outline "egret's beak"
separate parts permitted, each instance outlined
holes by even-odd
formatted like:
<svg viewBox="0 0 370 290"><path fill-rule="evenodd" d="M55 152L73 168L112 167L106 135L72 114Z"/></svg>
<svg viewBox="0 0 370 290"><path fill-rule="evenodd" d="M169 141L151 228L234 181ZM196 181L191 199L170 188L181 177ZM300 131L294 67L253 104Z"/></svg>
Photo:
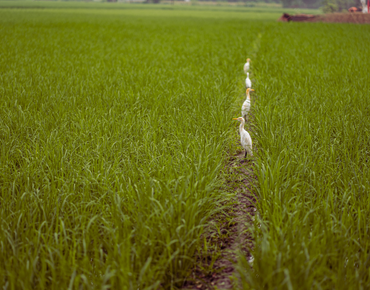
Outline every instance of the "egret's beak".
<svg viewBox="0 0 370 290"><path fill-rule="evenodd" d="M250 91L256 91L254 89L250 89Z"/></svg>
<svg viewBox="0 0 370 290"><path fill-rule="evenodd" d="M233 118L233 120L238 120L238 118Z"/></svg>

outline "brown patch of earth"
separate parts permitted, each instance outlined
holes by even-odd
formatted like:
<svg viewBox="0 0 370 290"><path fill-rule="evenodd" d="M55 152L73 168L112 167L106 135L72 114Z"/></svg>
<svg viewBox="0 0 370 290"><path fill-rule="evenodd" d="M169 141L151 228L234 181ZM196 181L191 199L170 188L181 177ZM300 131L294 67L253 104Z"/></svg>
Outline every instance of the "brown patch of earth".
<svg viewBox="0 0 370 290"><path fill-rule="evenodd" d="M216 223L219 227L217 230L209 228L205 233L205 237L208 245L213 245L213 253L208 252L205 256L201 251L198 254L196 265L192 270L190 275L183 285L182 289L230 289L235 287L238 283L237 274L235 268L238 253L243 253L249 260L251 257L250 251L253 247L253 239L251 234L248 230L248 225L253 224L253 216L257 214L255 206L256 200L251 193L251 185L255 180L253 169L252 161L244 159L244 151L236 155L231 157L227 166L228 174L233 177L229 182L229 190L236 192L236 197L233 205L217 216L211 223Z"/></svg>
<svg viewBox="0 0 370 290"><path fill-rule="evenodd" d="M290 16L289 21L298 22L315 22L338 23L349 23L366 24L370 24L370 14L366 13L358 12L354 12L356 13L333 13L321 15L317 15L310 17L302 17L305 15L288 15ZM278 20L281 21L288 21L288 19L283 16L287 14L285 14ZM312 15L308 15L306 16L310 16ZM282 19L285 18L286 20Z"/></svg>

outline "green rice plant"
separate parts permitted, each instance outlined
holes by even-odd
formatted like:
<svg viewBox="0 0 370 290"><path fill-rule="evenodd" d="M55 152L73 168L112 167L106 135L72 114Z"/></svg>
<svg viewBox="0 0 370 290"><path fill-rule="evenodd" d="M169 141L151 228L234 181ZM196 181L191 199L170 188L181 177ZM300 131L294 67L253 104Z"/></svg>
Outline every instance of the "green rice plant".
<svg viewBox="0 0 370 290"><path fill-rule="evenodd" d="M124 3L120 2L116 3L81 1L44 1L22 0L0 0L0 8L23 9L37 11L41 12L48 8L48 13L52 11L58 13L65 10L71 13L85 13L110 14L147 16L174 17L186 17L217 18L251 19L270 20L275 20L280 17L282 13L295 14L298 9L273 7L263 7L264 3L252 4L259 7L228 5L230 6L210 5L204 5L194 2L195 5L182 5L183 3L175 1L175 5L170 4L146 4ZM321 10L315 9L299 9L300 13L315 14L322 14Z"/></svg>
<svg viewBox="0 0 370 290"><path fill-rule="evenodd" d="M208 217L218 209L219 202L230 197L220 190L225 162L234 137L235 126L231 108L238 90L237 81L249 48L246 39L255 37L267 25L264 21L250 22L226 17L222 19L183 16L180 11L169 16L166 12L147 13L146 17L114 10L12 10L0 10L0 33L2 41L0 49L0 284L7 289L168 289L180 286L190 267Z"/></svg>
<svg viewBox="0 0 370 290"><path fill-rule="evenodd" d="M265 31L262 37L255 68L256 88L259 97L254 108L256 130L254 134L258 149L255 172L259 181L254 191L258 197L259 218L255 220L254 230L255 238L254 259L252 269L245 258L241 258L239 267L244 289L370 289L370 202L369 198L370 186L370 122L369 75L370 59L366 56L370 43L370 26L344 24L294 23L290 25L278 24Z"/></svg>

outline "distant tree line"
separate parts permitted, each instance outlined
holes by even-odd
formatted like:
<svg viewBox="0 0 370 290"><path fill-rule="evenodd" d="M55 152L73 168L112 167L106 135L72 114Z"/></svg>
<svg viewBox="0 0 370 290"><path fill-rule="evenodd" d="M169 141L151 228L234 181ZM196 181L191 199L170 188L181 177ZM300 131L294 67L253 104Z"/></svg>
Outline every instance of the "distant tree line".
<svg viewBox="0 0 370 290"><path fill-rule="evenodd" d="M322 0L282 0L281 2L283 6L283 7L288 8L319 8L322 4Z"/></svg>
<svg viewBox="0 0 370 290"><path fill-rule="evenodd" d="M322 4L322 0L227 0L227 2L244 2L247 6L249 3L252 7L254 2L255 3L262 3L260 2L269 3L282 3L283 7L298 8L319 8ZM146 0L147 3L158 3L161 1L159 0ZM223 1L221 0L198 0L201 1L213 1L211 2L218 1ZM115 0L110 0L113 1ZM179 0L174 0L177 1Z"/></svg>
<svg viewBox="0 0 370 290"><path fill-rule="evenodd" d="M357 7L357 8L361 7L361 3L360 0L323 0L322 6L323 12L327 13L340 12L346 11L351 7Z"/></svg>
<svg viewBox="0 0 370 290"><path fill-rule="evenodd" d="M227 2L243 2L247 4L245 5L251 4L251 7L255 3L259 2L270 3L281 3L284 8L309 8L314 9L322 7L323 11L327 13L347 11L351 7L361 7L360 0L227 0ZM161 0L146 0L145 3L160 3ZM202 1L223 1L221 0L199 0ZM115 2L118 0L105 0L111 2Z"/></svg>

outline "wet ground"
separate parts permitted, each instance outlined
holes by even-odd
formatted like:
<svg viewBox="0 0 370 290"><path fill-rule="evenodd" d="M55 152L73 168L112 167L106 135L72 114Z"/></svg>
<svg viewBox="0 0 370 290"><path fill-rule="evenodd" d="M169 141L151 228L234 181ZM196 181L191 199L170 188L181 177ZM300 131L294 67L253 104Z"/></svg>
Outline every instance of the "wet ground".
<svg viewBox="0 0 370 290"><path fill-rule="evenodd" d="M229 190L233 190L236 194L235 201L231 208L227 209L224 217L220 216L215 217L215 222L220 225L218 231L210 230L206 231L206 238L209 244L215 245L214 249L218 251L217 255L199 255L195 266L192 270L191 274L184 284L183 289L229 289L238 288L238 275L235 269L235 265L237 261L237 255L241 253L251 259L250 249L253 247L253 239L251 234L248 229L253 222L253 218L256 213L256 209L254 205L256 201L255 197L251 193L251 183L254 182L254 178L252 160L244 160L244 151L232 157L228 165L228 169L233 177ZM225 219L224 224L219 220Z"/></svg>

